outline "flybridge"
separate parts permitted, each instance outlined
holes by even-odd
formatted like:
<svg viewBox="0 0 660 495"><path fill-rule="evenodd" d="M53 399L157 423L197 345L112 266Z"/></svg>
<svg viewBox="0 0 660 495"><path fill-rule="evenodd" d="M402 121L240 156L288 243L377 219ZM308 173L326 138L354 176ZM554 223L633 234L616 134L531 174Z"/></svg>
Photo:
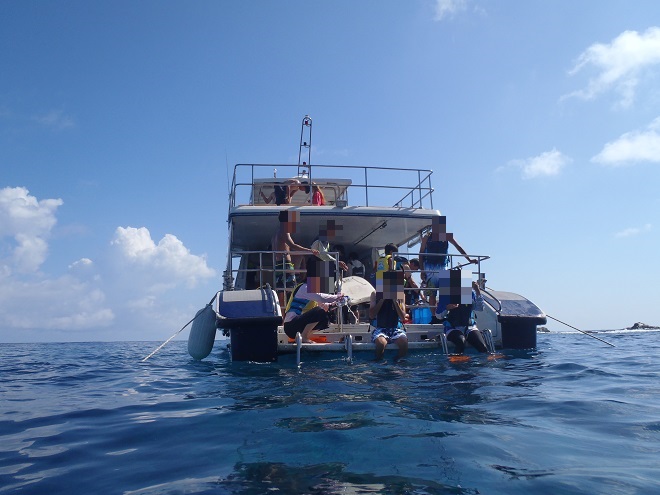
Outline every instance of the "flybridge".
<svg viewBox="0 0 660 495"><path fill-rule="evenodd" d="M307 166L307 172L299 176L299 167L295 165L269 164L236 164L234 171L230 194L230 209L240 205L265 205L264 197L268 198L275 186L288 186L294 181L297 189L291 197L291 205L311 205L311 192L304 191L312 185L318 185L322 190L329 206L370 206L433 209L433 188L431 182L432 171L427 169L377 167L365 166L321 165Z"/></svg>

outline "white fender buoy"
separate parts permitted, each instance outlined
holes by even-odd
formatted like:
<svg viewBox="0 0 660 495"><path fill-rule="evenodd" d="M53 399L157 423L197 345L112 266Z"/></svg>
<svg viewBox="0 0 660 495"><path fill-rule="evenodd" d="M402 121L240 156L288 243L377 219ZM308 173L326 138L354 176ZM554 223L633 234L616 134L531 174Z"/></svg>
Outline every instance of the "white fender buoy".
<svg viewBox="0 0 660 495"><path fill-rule="evenodd" d="M216 313L210 304L196 313L190 332L188 342L188 352L195 360L202 360L210 354L214 344L216 329Z"/></svg>

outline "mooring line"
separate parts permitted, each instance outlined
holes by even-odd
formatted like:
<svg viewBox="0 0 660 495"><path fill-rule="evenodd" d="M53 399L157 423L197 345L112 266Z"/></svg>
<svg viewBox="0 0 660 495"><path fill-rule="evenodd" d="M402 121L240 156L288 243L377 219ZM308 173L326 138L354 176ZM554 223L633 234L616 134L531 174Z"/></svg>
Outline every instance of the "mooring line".
<svg viewBox="0 0 660 495"><path fill-rule="evenodd" d="M546 314L547 317L552 319L582 333L606 344L613 347L617 347L615 345L608 342L595 336L590 333L581 330L558 319Z"/></svg>

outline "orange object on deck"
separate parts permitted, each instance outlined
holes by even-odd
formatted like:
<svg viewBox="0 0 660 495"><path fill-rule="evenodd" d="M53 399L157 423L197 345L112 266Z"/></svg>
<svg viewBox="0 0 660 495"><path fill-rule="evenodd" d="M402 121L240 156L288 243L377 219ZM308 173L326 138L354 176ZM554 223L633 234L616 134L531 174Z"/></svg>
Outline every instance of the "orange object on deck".
<svg viewBox="0 0 660 495"><path fill-rule="evenodd" d="M314 342L319 343L327 343L329 342L326 336L324 335L314 335L309 338ZM289 343L294 343L295 339L290 338L288 339Z"/></svg>

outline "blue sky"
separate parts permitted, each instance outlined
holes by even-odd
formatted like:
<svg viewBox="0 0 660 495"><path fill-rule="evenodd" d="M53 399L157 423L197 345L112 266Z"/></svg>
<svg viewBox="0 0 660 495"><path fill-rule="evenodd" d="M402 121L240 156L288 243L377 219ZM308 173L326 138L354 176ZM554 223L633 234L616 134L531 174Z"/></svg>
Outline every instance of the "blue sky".
<svg viewBox="0 0 660 495"><path fill-rule="evenodd" d="M164 340L181 327L220 289L226 253L227 163L296 163L301 119L307 113L314 119L313 158L317 163L433 168L436 204L448 218L448 228L468 252L492 256L484 267L491 287L525 294L551 315L582 329L622 328L638 321L660 324L658 251L660 247L660 4L654 1L619 2L435 0L302 2L236 1L45 2L5 0L0 5L0 342L91 340Z"/></svg>

